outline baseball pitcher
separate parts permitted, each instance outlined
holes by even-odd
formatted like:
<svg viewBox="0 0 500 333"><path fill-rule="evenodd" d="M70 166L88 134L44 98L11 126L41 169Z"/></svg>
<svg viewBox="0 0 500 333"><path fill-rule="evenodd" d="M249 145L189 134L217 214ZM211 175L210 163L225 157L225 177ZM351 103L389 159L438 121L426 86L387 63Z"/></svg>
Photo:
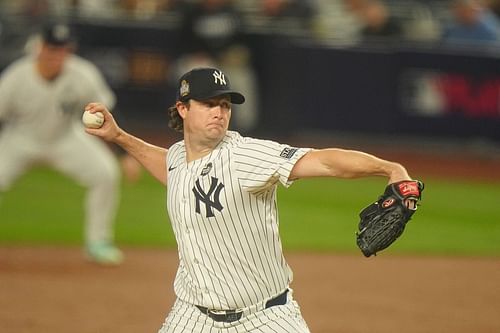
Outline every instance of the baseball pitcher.
<svg viewBox="0 0 500 333"><path fill-rule="evenodd" d="M167 208L178 245L179 265L173 286L177 298L159 333L186 332L208 333L213 332L253 332L270 333L309 332L291 288L292 272L284 257L279 232L279 218L276 201L276 190L279 185L290 187L297 179L315 177L332 177L351 178L369 176L384 176L392 183L411 179L406 170L401 164L383 160L365 153L332 148L319 150L295 147L267 140L245 137L228 129L232 104L242 104L246 98L231 88L229 78L217 68L197 68L183 75L179 80L176 103L169 110L171 118L169 126L183 132L184 139L167 149L149 144L121 129L103 105L91 102L86 108L89 112L103 112L105 120L102 128L85 131L120 145L142 163L145 168L160 182L167 187Z"/></svg>

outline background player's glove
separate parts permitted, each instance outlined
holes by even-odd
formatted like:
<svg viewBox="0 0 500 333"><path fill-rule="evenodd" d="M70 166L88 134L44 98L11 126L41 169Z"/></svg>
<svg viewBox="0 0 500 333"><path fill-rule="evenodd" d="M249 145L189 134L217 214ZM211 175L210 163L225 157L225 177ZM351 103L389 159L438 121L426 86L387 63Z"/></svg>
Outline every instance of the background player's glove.
<svg viewBox="0 0 500 333"><path fill-rule="evenodd" d="M359 231L356 234L356 243L366 257L373 255L389 246L402 234L407 223L417 209L419 201L421 200L421 194L424 188L424 184L420 181L402 181L390 184L385 188L385 192L381 195L377 201L364 208L360 213Z"/></svg>

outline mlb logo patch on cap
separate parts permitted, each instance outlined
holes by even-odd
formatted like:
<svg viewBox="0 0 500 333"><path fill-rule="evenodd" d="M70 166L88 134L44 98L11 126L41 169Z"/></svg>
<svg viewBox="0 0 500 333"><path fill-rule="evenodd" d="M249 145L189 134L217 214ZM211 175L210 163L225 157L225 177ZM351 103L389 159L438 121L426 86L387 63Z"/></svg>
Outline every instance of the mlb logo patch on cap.
<svg viewBox="0 0 500 333"><path fill-rule="evenodd" d="M189 93L189 84L186 80L182 80L181 82L180 91L180 96L183 97L188 95Z"/></svg>

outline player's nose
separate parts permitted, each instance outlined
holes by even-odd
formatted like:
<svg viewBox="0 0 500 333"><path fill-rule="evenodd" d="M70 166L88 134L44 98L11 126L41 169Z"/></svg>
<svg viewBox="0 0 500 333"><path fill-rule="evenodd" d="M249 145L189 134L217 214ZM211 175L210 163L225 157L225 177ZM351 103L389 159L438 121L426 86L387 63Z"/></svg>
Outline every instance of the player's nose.
<svg viewBox="0 0 500 333"><path fill-rule="evenodd" d="M215 117L219 118L223 116L223 112L224 112L222 107L219 105L217 105L212 108L212 113L214 116Z"/></svg>

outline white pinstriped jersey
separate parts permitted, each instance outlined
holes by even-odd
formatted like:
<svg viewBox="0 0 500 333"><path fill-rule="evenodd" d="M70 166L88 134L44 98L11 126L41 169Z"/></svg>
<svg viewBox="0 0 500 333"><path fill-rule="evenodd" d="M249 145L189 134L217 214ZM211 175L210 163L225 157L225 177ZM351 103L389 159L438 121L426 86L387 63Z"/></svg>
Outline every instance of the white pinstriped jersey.
<svg viewBox="0 0 500 333"><path fill-rule="evenodd" d="M171 146L167 153L168 181L167 208L178 245L180 263L174 283L175 294L186 302L215 309L229 309L244 308L263 301L277 295L287 288L292 279L292 273L283 255L279 231L276 192L278 182L287 187L293 183L288 178L294 165L309 149L292 147L271 141L244 137L236 132L228 131L221 143L208 155L186 164L185 142L181 141Z"/></svg>

